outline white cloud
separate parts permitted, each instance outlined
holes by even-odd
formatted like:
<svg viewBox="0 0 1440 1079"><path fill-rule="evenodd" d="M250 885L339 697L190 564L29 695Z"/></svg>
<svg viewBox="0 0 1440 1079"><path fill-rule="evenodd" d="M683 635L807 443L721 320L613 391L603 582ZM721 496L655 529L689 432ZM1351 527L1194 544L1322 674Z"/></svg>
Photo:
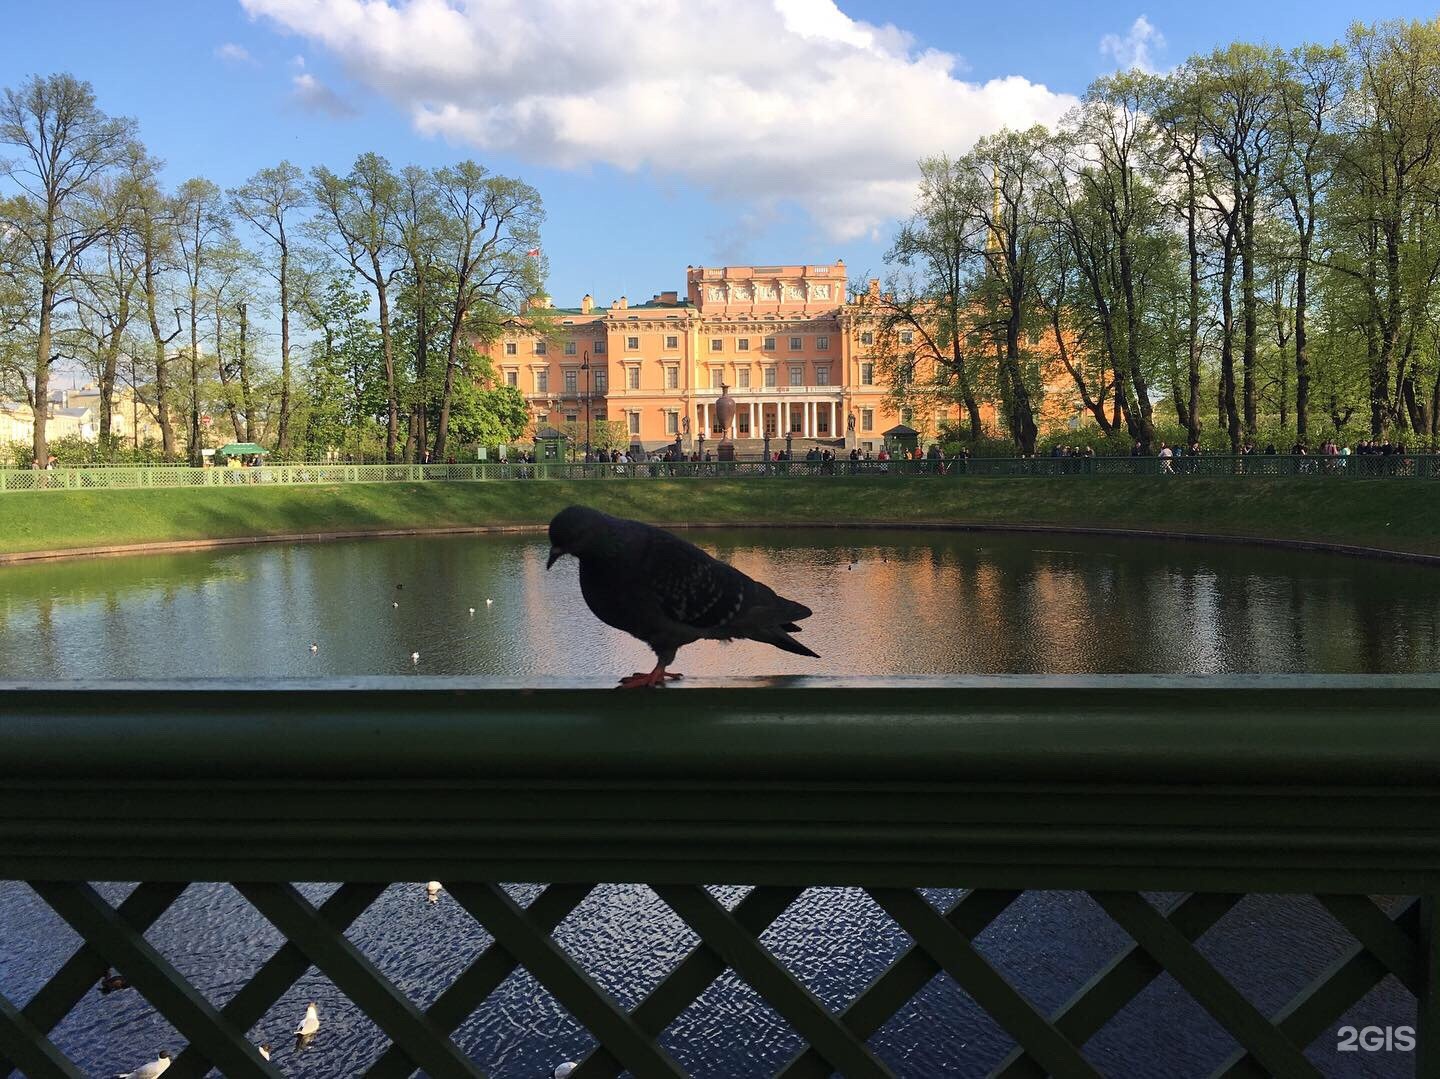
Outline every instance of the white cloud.
<svg viewBox="0 0 1440 1079"><path fill-rule="evenodd" d="M214 55L219 59L228 63L241 64L252 64L257 63L246 49L237 43L227 42L217 47L214 51Z"/></svg>
<svg viewBox="0 0 1440 1079"><path fill-rule="evenodd" d="M320 112L338 119L349 118L357 115L357 109L314 76L306 72L292 77L292 99L302 107L311 111Z"/></svg>
<svg viewBox="0 0 1440 1079"><path fill-rule="evenodd" d="M337 56L350 76L404 107L423 133L561 168L600 164L678 178L757 209L792 201L804 207L833 238L857 237L911 208L919 158L940 152L963 153L979 136L1001 128L1056 121L1075 101L1016 75L979 84L958 78L963 63L950 53L917 49L906 32L850 19L830 0L642 0L594 7L571 0L240 0L252 17L267 19Z"/></svg>
<svg viewBox="0 0 1440 1079"><path fill-rule="evenodd" d="M1154 73L1158 70L1153 52L1163 50L1167 45L1162 33L1142 14L1135 21L1124 36L1109 33L1102 37L1099 48L1102 55L1113 58L1121 70L1137 69L1144 72Z"/></svg>

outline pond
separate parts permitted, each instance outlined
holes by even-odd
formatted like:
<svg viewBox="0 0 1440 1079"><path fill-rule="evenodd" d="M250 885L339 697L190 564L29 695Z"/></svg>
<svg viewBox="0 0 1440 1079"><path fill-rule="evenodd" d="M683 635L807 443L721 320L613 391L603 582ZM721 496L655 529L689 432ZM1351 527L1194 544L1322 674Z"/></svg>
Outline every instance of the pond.
<svg viewBox="0 0 1440 1079"><path fill-rule="evenodd" d="M704 548L814 609L799 638L824 658L816 661L752 643L699 643L682 651L676 667L692 677L785 674L1417 672L1440 668L1440 568L1255 547L1068 536L817 530L692 532ZM408 674L566 678L650 668L654 658L643 645L595 620L581 600L573 558L546 572L543 536L509 534L255 547L0 568L0 679L330 676Z"/></svg>
<svg viewBox="0 0 1440 1079"><path fill-rule="evenodd" d="M750 643L701 643L682 651L677 667L693 679L743 674L1390 672L1434 671L1440 658L1440 569L1258 548L1060 536L822 530L692 532L699 544L815 610L800 638L824 658L816 661ZM654 660L643 646L599 623L582 604L573 559L544 571L547 546L540 535L499 535L271 546L0 568L0 678L32 680L238 676L463 675L566 679L647 669ZM1127 941L1122 932L1083 893L1026 893L976 940L981 952L1042 1010L1057 1008ZM1310 898L1249 896L1201 940L1202 951L1264 1011L1273 1011L1332 961L1348 940L1320 905ZM763 937L827 1006L843 1007L907 945L904 936L862 892L812 888ZM556 936L621 1003L633 1006L696 941L686 927L644 886L601 886L558 928ZM357 922L348 935L418 1004L429 1004L489 940L446 892L430 904L420 884L396 884ZM235 992L282 940L228 885L195 884L147 936L219 1006ZM1107 1075L1207 1075L1235 1048L1226 1034L1167 976L1156 981L1085 1048ZM730 972L669 1028L663 1042L692 1075L740 1078L772 1073L801 1045L797 1036ZM983 1076L1006 1055L1010 1039L946 978L935 979L870 1040L899 1076ZM590 1038L524 971L517 972L458 1030L457 1042L493 1076L540 1079L563 1060L583 1057ZM384 1047L384 1037L322 976L311 970L253 1031L288 1076L359 1075ZM54 1038L86 1074L115 1074L182 1043L134 991L88 998L58 1029ZM0 994L23 1003L75 948L76 938L23 883L0 883ZM1334 1029L1316 1040L1309 1056L1326 1075L1408 1076L1414 1063L1404 1053L1336 1054ZM1362 1025L1413 1023L1411 998L1389 978L1343 1021ZM324 1027L313 1043L297 1053L289 1038L308 1000L318 1001ZM101 890L116 903L129 886L106 883ZM317 903L330 888L316 883L301 889ZM537 890L525 884L511 890L523 903ZM728 905L744 890L720 889ZM957 894L931 890L937 904Z"/></svg>

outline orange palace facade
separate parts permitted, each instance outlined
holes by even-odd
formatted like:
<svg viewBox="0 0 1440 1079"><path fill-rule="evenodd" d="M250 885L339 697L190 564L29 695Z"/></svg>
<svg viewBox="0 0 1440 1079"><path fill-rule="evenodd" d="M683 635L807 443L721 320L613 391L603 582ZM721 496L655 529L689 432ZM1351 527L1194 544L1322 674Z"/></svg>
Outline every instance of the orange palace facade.
<svg viewBox="0 0 1440 1079"><path fill-rule="evenodd" d="M542 338L518 318L488 348L498 378L522 391L537 427L578 423L582 440L588 397L589 419L623 422L629 444L655 449L674 444L678 436L687 451L696 450L700 433L711 446L723 435L715 425L715 404L725 384L738 407L730 432L741 452L756 452L763 437L828 442L878 450L886 430L901 422L899 413L884 404L885 390L867 353L875 335L859 305L848 303L844 261L826 265L689 267L685 295L663 291L644 303L630 305L624 296L602 309L587 295L578 309L545 307L549 330Z"/></svg>

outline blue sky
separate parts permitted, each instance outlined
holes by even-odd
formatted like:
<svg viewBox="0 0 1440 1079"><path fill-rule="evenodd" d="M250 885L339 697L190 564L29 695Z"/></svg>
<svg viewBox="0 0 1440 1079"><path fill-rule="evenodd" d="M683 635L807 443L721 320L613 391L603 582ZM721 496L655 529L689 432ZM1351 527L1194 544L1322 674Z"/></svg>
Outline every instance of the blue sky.
<svg viewBox="0 0 1440 1079"><path fill-rule="evenodd" d="M398 164L433 165L468 157L535 184L546 202L545 246L556 300L571 303L588 290L601 301L683 287L686 264L845 260L853 275L879 271L896 216L904 212L914 160L926 153L962 151L976 135L1000 125L1052 120L1096 76L1135 61L1159 70L1237 37L1285 46L1339 37L1354 18L1435 17L1436 8L1406 0L1380 0L1367 6L1318 0L1302 4L1215 0L1205 3L909 3L893 0L714 0L588 5L596 15L577 22L574 0L151 0L122 4L110 0L10 1L0 42L0 85L13 85L29 74L68 71L93 83L103 108L136 117L151 151L166 160L168 181L204 174L226 187L281 159L344 170L357 153L375 149Z"/></svg>

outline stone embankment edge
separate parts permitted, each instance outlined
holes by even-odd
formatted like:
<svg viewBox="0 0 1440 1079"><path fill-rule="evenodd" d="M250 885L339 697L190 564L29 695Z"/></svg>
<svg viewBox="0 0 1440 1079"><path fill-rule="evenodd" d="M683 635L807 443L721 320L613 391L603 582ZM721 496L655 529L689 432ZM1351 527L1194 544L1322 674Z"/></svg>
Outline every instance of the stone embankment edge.
<svg viewBox="0 0 1440 1079"><path fill-rule="evenodd" d="M1327 553L1440 566L1440 555L1352 544L1242 535L1060 525L971 523L940 521L877 522L869 521L777 522L725 521L660 522L668 529L810 529L892 531L941 531L983 533L1046 534L1247 545ZM309 543L351 539L506 533L526 534L543 532L547 525L534 523L311 532L100 546L0 554L0 566L63 559L190 551L273 543Z"/></svg>

